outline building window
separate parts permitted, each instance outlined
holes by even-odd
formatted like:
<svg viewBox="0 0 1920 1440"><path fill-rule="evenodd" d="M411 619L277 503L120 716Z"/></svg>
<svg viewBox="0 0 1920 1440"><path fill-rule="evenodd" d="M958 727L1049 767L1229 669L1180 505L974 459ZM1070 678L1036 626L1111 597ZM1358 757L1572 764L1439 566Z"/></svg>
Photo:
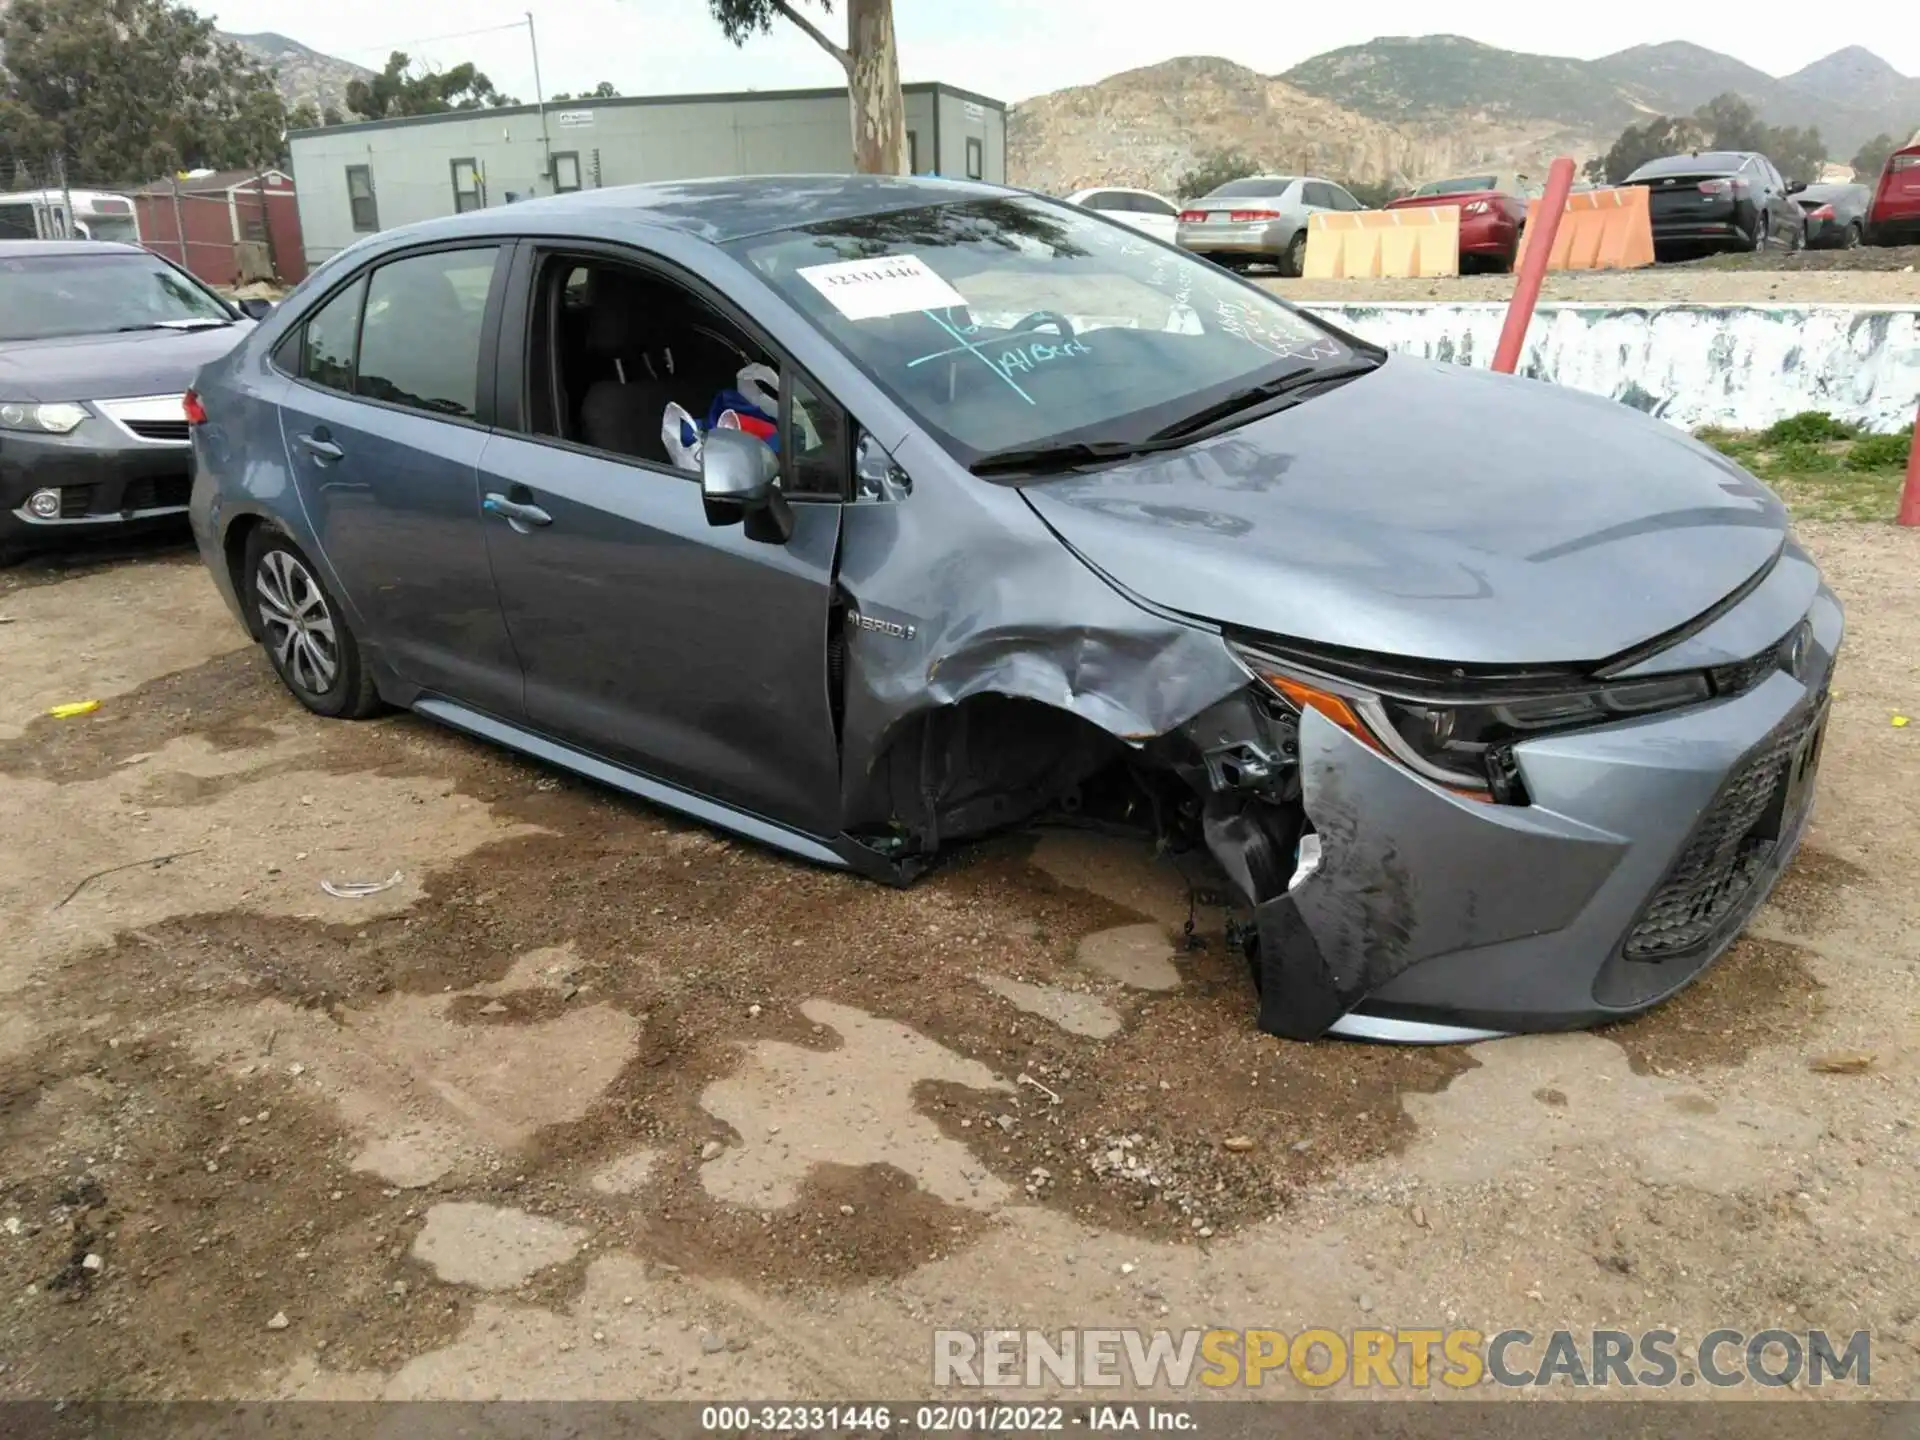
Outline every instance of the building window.
<svg viewBox="0 0 1920 1440"><path fill-rule="evenodd" d="M482 178L476 160L472 158L458 158L450 162L454 195L455 213L465 213L482 208L484 203Z"/></svg>
<svg viewBox="0 0 1920 1440"><path fill-rule="evenodd" d="M966 143L966 173L968 179L981 180L984 175L983 141L977 137L968 137Z"/></svg>
<svg viewBox="0 0 1920 1440"><path fill-rule="evenodd" d="M578 152L556 152L552 157L552 180L555 193L566 193L581 190L581 166Z"/></svg>
<svg viewBox="0 0 1920 1440"><path fill-rule="evenodd" d="M916 175L920 173L918 158L917 133L910 129L906 134L910 175Z"/></svg>
<svg viewBox="0 0 1920 1440"><path fill-rule="evenodd" d="M370 166L348 166L346 170L346 182L354 231L373 232L380 228Z"/></svg>

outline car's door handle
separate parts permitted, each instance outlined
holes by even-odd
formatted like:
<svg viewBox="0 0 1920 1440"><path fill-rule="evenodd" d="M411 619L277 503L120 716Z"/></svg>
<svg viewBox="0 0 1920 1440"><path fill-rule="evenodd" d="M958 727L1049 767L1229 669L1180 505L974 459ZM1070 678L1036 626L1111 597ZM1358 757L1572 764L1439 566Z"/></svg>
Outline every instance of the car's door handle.
<svg viewBox="0 0 1920 1440"><path fill-rule="evenodd" d="M325 432L299 434L296 438L301 445L321 460L326 461L340 460L344 455L343 449L329 440Z"/></svg>
<svg viewBox="0 0 1920 1440"><path fill-rule="evenodd" d="M552 523L552 517L543 509L533 504L514 501L499 493L487 493L483 500L483 510L506 519L517 528L524 526L545 526Z"/></svg>

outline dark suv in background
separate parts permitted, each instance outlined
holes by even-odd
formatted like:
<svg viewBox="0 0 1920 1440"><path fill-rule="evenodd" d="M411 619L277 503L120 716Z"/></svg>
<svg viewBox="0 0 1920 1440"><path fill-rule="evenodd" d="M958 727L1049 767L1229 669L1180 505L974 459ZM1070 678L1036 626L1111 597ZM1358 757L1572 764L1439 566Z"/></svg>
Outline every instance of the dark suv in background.
<svg viewBox="0 0 1920 1440"><path fill-rule="evenodd" d="M1657 253L1663 258L1688 249L1759 250L1775 247L1798 249L1806 244L1806 217L1793 198L1806 187L1798 182L1788 182L1765 156L1755 152L1703 151L1661 158L1638 167L1623 184L1649 188L1652 229Z"/></svg>

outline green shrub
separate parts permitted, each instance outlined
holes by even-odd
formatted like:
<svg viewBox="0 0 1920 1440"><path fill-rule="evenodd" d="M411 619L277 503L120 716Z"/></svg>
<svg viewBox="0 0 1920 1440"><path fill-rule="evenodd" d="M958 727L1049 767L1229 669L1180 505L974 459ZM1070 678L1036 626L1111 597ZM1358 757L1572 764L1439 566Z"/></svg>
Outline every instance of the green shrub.
<svg viewBox="0 0 1920 1440"><path fill-rule="evenodd" d="M1826 412L1805 411L1777 422L1761 434L1762 441L1770 445L1794 443L1813 444L1850 439L1859 433L1857 428L1837 420Z"/></svg>
<svg viewBox="0 0 1920 1440"><path fill-rule="evenodd" d="M1853 471L1904 470L1908 462L1912 441L1911 433L1866 435L1856 440L1850 448L1845 459L1846 468Z"/></svg>

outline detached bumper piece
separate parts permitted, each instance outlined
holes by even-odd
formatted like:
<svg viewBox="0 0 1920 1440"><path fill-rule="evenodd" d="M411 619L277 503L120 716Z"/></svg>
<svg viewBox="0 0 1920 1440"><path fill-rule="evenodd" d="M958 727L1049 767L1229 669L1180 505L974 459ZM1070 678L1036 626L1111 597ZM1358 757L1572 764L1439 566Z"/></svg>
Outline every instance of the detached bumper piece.
<svg viewBox="0 0 1920 1440"><path fill-rule="evenodd" d="M1627 847L1622 838L1535 807L1505 806L1459 797L1427 785L1310 709L1300 721L1304 805L1320 839L1321 861L1283 894L1256 908L1262 1030L1299 1041L1318 1038L1361 1000L1404 971L1432 956L1551 932L1567 925L1607 879Z"/></svg>

